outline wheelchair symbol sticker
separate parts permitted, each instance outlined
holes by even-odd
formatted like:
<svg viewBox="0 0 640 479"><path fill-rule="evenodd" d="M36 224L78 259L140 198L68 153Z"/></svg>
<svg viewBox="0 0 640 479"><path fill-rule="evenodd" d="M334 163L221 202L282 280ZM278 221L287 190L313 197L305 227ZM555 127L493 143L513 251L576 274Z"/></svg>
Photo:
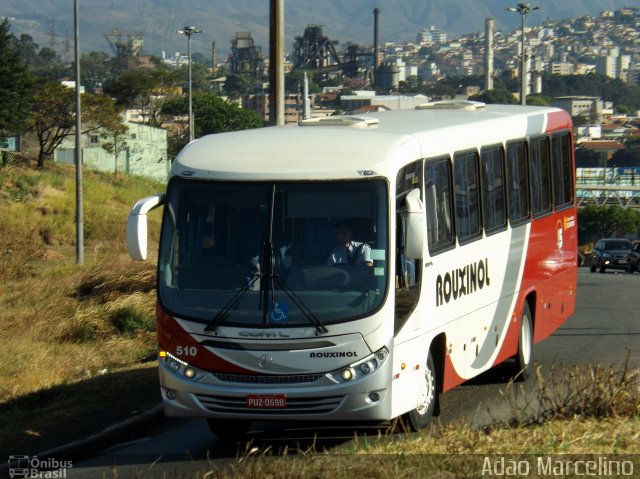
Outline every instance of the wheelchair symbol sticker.
<svg viewBox="0 0 640 479"><path fill-rule="evenodd" d="M287 302L277 301L272 306L269 316L270 320L276 323L284 323L288 322L289 318L289 305Z"/></svg>

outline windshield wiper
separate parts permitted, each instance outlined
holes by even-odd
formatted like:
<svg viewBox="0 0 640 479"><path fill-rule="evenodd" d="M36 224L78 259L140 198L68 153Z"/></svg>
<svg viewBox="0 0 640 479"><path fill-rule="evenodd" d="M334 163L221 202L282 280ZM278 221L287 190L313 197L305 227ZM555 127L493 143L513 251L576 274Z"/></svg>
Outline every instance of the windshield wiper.
<svg viewBox="0 0 640 479"><path fill-rule="evenodd" d="M278 285L294 303L303 313L312 325L313 324L316 329L316 334L325 333L329 332L325 325L322 323L288 285L280 280L279 276L274 274L273 278ZM275 304L275 293L272 297Z"/></svg>
<svg viewBox="0 0 640 479"><path fill-rule="evenodd" d="M215 333L218 326L224 322L230 313L246 294L251 289L258 279L262 278L262 274L256 274L252 280L248 282L239 290L233 296L224 306L207 324L204 330L205 333L213 332Z"/></svg>

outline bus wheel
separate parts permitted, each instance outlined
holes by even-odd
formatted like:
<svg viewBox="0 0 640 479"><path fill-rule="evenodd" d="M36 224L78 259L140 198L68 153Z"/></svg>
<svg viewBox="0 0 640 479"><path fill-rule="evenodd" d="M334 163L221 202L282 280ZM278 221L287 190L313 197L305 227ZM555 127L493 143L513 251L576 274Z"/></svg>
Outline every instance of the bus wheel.
<svg viewBox="0 0 640 479"><path fill-rule="evenodd" d="M526 381L531 375L531 366L533 351L533 335L532 316L530 308L527 302L525 302L522 313L518 344L518 349L515 361L515 372L514 379L517 381Z"/></svg>
<svg viewBox="0 0 640 479"><path fill-rule="evenodd" d="M212 433L221 439L238 440L244 439L251 426L252 422L249 420L223 419L207 419L208 426Z"/></svg>
<svg viewBox="0 0 640 479"><path fill-rule="evenodd" d="M404 418L411 431L418 431L427 427L433 415L437 398L436 372L434 363L431 352L429 352L426 365L419 389L419 403L417 408L405 414Z"/></svg>

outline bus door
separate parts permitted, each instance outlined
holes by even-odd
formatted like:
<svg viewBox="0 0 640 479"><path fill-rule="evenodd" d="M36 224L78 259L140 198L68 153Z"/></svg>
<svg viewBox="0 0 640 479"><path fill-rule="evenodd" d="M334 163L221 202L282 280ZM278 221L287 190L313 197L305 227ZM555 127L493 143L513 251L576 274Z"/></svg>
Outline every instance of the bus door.
<svg viewBox="0 0 640 479"><path fill-rule="evenodd" d="M399 171L396 181L396 242L395 310L394 333L397 337L402 329L404 334L410 334L420 328L419 316L413 312L419 304L422 274L422 260L407 250L408 232L408 222L407 195L417 189L421 197L422 183L422 161L418 160L406 166ZM411 324L407 324L411 317Z"/></svg>

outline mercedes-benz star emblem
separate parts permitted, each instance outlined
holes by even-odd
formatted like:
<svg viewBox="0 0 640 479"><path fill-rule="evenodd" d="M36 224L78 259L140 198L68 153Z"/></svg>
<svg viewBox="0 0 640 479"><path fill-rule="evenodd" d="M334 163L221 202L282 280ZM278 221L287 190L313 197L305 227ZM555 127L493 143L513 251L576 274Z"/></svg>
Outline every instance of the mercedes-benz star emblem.
<svg viewBox="0 0 640 479"><path fill-rule="evenodd" d="M272 366L273 362L273 358L269 355L267 354L263 354L265 355L261 355L258 361L258 364L261 368L268 369Z"/></svg>

